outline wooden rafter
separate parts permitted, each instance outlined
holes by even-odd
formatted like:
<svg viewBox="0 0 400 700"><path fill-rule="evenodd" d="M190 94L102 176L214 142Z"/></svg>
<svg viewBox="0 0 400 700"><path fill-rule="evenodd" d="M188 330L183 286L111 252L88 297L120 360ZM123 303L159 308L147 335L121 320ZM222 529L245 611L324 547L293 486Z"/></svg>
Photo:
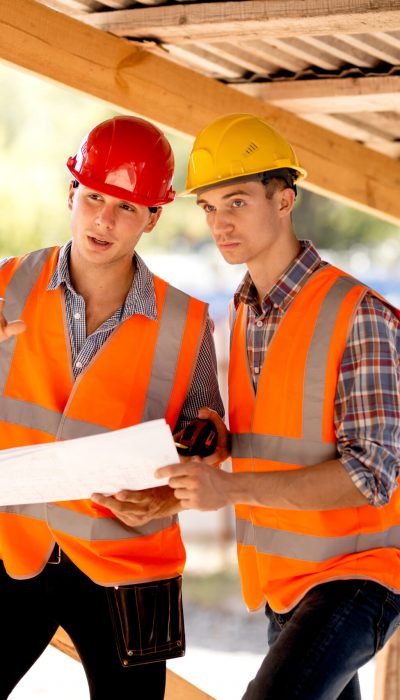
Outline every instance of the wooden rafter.
<svg viewBox="0 0 400 700"><path fill-rule="evenodd" d="M139 37L156 36L163 42L181 43L194 40L213 41L229 37L234 33L241 36L300 37L307 35L322 35L339 33L350 34L373 32L378 28L382 32L400 30L400 4L391 0L381 0L377 3L370 0L354 0L348 3L341 0L327 0L323 3L316 0L293 0L289 3L285 0L243 0L234 2L191 3L167 6L139 8L108 12L93 13L81 17L85 22L119 36Z"/></svg>
<svg viewBox="0 0 400 700"><path fill-rule="evenodd" d="M400 76L369 76L357 78L340 78L291 81L256 82L240 85L240 89L245 93L294 112L303 115L314 113L329 114L341 113L364 112L400 111Z"/></svg>
<svg viewBox="0 0 400 700"><path fill-rule="evenodd" d="M299 118L295 115L242 93L179 65L174 64L163 56L148 52L124 40L93 28L66 15L56 12L32 0L2 0L0 7L0 58L102 100L119 109L142 115L167 127L189 135L197 134L205 125L221 115L233 112L250 112L263 117L282 132L295 147L300 161L310 174L305 186L320 193L340 199L396 223L400 222L400 164L392 159Z"/></svg>

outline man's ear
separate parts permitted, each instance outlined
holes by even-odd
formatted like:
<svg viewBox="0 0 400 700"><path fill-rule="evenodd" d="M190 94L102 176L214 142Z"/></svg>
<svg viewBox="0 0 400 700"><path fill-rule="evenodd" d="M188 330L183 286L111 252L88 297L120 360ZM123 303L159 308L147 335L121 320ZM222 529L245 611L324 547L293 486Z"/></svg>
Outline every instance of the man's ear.
<svg viewBox="0 0 400 700"><path fill-rule="evenodd" d="M77 191L78 187L74 186L74 183L77 181L72 180L69 185L68 198L68 207L71 211L73 205L73 201L75 194Z"/></svg>
<svg viewBox="0 0 400 700"><path fill-rule="evenodd" d="M279 213L282 217L290 215L293 209L295 201L295 193L293 189L289 187L287 187L280 191L279 192L279 196L278 200L279 204Z"/></svg>
<svg viewBox="0 0 400 700"><path fill-rule="evenodd" d="M153 213L150 213L150 217L146 226L144 229L144 232L149 232L153 230L159 219L161 215L162 211L162 207L160 205L158 208L157 206L157 211Z"/></svg>

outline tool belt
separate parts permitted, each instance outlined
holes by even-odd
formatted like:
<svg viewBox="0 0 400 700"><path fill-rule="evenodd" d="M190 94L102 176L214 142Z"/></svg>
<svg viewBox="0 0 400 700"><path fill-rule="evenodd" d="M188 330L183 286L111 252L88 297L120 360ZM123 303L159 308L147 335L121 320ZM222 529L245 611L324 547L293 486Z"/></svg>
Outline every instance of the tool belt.
<svg viewBox="0 0 400 700"><path fill-rule="evenodd" d="M118 652L123 667L160 661L181 656L185 654L185 637L182 601L182 576L176 578L107 588L107 592Z"/></svg>

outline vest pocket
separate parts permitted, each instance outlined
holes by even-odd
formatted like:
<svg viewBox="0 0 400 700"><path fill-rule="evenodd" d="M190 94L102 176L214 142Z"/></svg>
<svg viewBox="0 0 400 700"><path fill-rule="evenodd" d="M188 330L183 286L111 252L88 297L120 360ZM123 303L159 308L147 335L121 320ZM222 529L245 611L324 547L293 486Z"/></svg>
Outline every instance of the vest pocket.
<svg viewBox="0 0 400 700"><path fill-rule="evenodd" d="M107 593L118 652L122 665L126 667L134 665L160 661L185 655L185 641L184 622L182 602L182 576L171 579L107 588Z"/></svg>

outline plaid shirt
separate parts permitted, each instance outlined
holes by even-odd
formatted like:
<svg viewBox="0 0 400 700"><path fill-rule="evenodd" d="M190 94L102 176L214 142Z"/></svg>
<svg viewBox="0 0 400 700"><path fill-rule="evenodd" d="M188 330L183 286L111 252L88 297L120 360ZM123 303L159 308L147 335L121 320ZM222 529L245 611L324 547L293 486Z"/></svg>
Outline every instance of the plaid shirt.
<svg viewBox="0 0 400 700"><path fill-rule="evenodd" d="M396 486L400 471L400 322L391 310L371 293L367 293L359 306L343 356L340 368L336 393L334 418L338 449L341 461L356 485L372 505L378 506L386 504ZM311 275L326 264L309 241L301 241L301 252L260 303L249 273L245 275L234 296L235 308L241 302L248 306L247 340L249 365L256 391L266 352L279 323L294 298Z"/></svg>
<svg viewBox="0 0 400 700"><path fill-rule="evenodd" d="M71 282L69 270L69 257L71 241L60 249L58 263L48 286L48 290L53 290L63 285L65 293L66 314L70 340L73 372L75 379L84 370L118 324L135 314L142 314L153 320L157 317L154 287L152 274L140 257L135 253L136 270L133 282L123 305L117 311L89 336L86 335L85 301L74 289ZM223 416L224 410L218 387L217 370L212 321L208 318L191 384L179 417L176 430L180 430L188 421L197 416L198 409L204 406L209 406Z"/></svg>

